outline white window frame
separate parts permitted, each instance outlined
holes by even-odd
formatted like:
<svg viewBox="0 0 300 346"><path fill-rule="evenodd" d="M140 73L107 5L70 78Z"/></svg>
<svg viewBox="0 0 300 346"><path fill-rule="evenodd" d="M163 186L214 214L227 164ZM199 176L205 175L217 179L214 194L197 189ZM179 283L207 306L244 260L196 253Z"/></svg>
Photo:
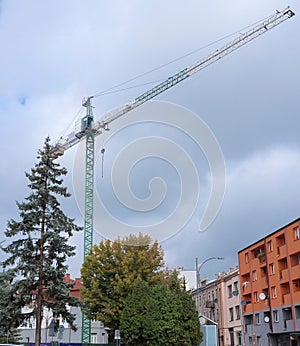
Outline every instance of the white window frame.
<svg viewBox="0 0 300 346"><path fill-rule="evenodd" d="M298 226L293 229L294 231L294 240L299 240L300 238L300 233L299 226Z"/></svg>
<svg viewBox="0 0 300 346"><path fill-rule="evenodd" d="M267 242L268 246L269 253L270 252L274 251L273 250L273 244L272 240L271 240Z"/></svg>
<svg viewBox="0 0 300 346"><path fill-rule="evenodd" d="M276 286L272 286L271 289L272 294L272 298L275 299L277 298L277 291Z"/></svg>
<svg viewBox="0 0 300 346"><path fill-rule="evenodd" d="M275 323L278 323L279 321L279 315L278 310L273 310L273 319Z"/></svg>
<svg viewBox="0 0 300 346"><path fill-rule="evenodd" d="M91 333L91 344L97 344L97 333Z"/></svg>
<svg viewBox="0 0 300 346"><path fill-rule="evenodd" d="M256 339L257 343L257 346L262 346L262 340L261 336L257 336L257 341Z"/></svg>
<svg viewBox="0 0 300 346"><path fill-rule="evenodd" d="M246 264L249 263L249 254L247 251L245 254L245 262Z"/></svg>
<svg viewBox="0 0 300 346"><path fill-rule="evenodd" d="M252 274L253 281L257 281L257 272L258 271L254 270L253 269Z"/></svg>

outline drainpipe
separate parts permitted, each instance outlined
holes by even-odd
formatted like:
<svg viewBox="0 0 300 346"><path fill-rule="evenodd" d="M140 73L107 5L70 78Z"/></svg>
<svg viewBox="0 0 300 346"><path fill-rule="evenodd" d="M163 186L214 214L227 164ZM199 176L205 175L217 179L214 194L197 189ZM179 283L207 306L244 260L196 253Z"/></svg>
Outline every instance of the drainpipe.
<svg viewBox="0 0 300 346"><path fill-rule="evenodd" d="M289 255L287 241L287 229L284 230L285 240L285 244L287 260L288 272L288 278L290 289L291 308L292 317L293 325L293 330L296 331L296 325L295 312L295 308L293 298L293 291L292 293L293 287L291 277L291 268Z"/></svg>
<svg viewBox="0 0 300 346"><path fill-rule="evenodd" d="M269 306L270 320L269 324L271 333L273 333L273 315L271 301L271 292L270 287L269 270L269 264L268 260L267 249L266 238L264 238L265 253L266 261L266 273L267 277L268 295L268 302Z"/></svg>

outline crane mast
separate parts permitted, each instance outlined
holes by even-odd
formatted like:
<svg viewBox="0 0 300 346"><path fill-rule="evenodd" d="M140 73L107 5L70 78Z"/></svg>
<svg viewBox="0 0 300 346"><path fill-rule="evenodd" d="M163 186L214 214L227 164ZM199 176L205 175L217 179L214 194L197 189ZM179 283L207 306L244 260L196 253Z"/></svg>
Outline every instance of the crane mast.
<svg viewBox="0 0 300 346"><path fill-rule="evenodd" d="M105 115L98 121L94 123L93 110L91 102L93 96L88 97L82 104L86 109L86 114L81 120L80 129L76 129L66 137L59 140L53 147L53 152L55 156L62 156L65 150L75 145L85 137L86 143L85 185L84 245L84 256L88 255L93 243L93 231L94 175L94 143L95 137L101 133L103 129L108 131L108 125L115 120L144 103L176 85L184 80L217 61L234 51L288 19L296 14L288 7L282 11L278 11L272 16L258 24L251 29L221 48L217 50L202 60L186 68L171 76L151 89L145 92L130 102L119 108ZM83 314L82 321L82 343L91 343L91 322Z"/></svg>

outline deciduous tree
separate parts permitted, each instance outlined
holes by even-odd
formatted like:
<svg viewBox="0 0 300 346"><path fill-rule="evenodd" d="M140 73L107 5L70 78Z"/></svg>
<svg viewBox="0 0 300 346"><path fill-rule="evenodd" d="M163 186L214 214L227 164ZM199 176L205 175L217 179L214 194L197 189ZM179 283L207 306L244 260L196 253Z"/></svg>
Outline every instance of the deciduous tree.
<svg viewBox="0 0 300 346"><path fill-rule="evenodd" d="M107 240L101 242L92 248L90 254L86 256L81 271L81 275L83 286L81 292L81 297L83 301L86 315L90 318L102 321L105 325L113 330L119 328L121 312L126 298L133 286L136 280L142 280L152 284L163 283L164 277L162 270L164 264L163 259L163 251L157 242L152 242L149 236L141 234L137 236L131 235L127 237L113 241Z"/></svg>
<svg viewBox="0 0 300 346"><path fill-rule="evenodd" d="M140 234L139 236L130 236L114 241L106 240L93 247L90 253L85 259L81 272L83 287L81 291L81 296L85 305L85 313L89 318L99 320L112 330L120 329L122 338L129 345L141 346L148 345L181 345L185 346L198 345L201 340L200 326L195 306L190 294L183 289L182 284L176 271L169 271L164 268L163 251L157 242L153 242L149 236Z"/></svg>

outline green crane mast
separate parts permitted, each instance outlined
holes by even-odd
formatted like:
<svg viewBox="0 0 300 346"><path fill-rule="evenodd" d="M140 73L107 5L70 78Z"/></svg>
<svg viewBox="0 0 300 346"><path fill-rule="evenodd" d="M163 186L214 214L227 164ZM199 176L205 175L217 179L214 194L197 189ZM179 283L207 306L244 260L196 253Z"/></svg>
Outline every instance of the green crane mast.
<svg viewBox="0 0 300 346"><path fill-rule="evenodd" d="M83 104L84 107L86 107L86 116L82 120L86 128L86 161L85 170L86 174L85 179L85 208L84 231L84 257L87 256L93 243L93 221L94 199L94 145L95 131L93 128L93 112L91 102L91 98L88 98ZM83 313L82 316L82 344L91 344L91 320L87 318Z"/></svg>
<svg viewBox="0 0 300 346"><path fill-rule="evenodd" d="M59 140L53 147L53 152L58 156L63 155L64 151L80 142L84 137L86 141L85 185L85 199L84 232L84 257L88 254L93 244L93 237L94 183L94 141L96 136L100 134L102 129L108 130L108 124L122 116L128 112L160 94L227 55L295 15L295 13L288 7L282 11L278 11L273 15L257 24L252 28L229 43L195 64L171 76L164 81L125 105L105 115L98 121L94 123L93 112L91 101L94 96L90 96L83 102L82 106L86 108L86 114L81 120L81 127L79 131L74 131L67 136ZM87 344L91 343L91 321L83 315L82 322L82 343Z"/></svg>

